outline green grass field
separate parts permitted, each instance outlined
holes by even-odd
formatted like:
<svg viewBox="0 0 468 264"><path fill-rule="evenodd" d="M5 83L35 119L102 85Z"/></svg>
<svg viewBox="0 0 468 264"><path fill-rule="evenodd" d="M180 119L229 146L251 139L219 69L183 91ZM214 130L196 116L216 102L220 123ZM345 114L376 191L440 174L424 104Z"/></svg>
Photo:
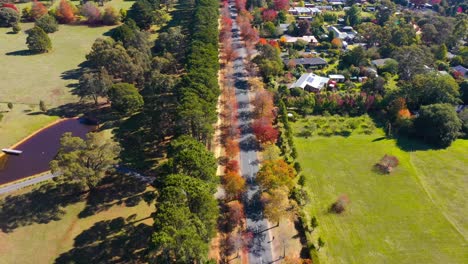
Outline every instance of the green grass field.
<svg viewBox="0 0 468 264"><path fill-rule="evenodd" d="M143 258L140 254L146 249L151 232L152 219L150 215L155 210L154 203L145 201L145 196L153 192L153 188L146 188L144 184L128 179L114 180L114 184L105 184L97 191L86 196L69 195L67 189L38 187L34 189L28 188L16 192L12 198L0 197L0 264L22 263L26 264L59 263L79 263L109 263L109 259L118 260L132 259L141 264Z"/></svg>
<svg viewBox="0 0 468 264"><path fill-rule="evenodd" d="M370 135L362 135L354 134L349 137L296 137L295 141L303 171L307 178L306 185L311 195L312 201L306 208L309 218L315 214L321 226L311 235L315 241L320 235L326 242L326 246L319 251L321 263L468 263L467 229L467 211L466 198L468 194L468 140L458 140L447 150L417 150L410 153L400 149L395 141L384 139L382 131ZM396 155L401 163L391 175L381 175L372 170L373 166L385 154ZM350 203L346 211L340 215L329 213L328 209L340 194L345 194L350 198ZM297 122L294 129L299 129Z"/></svg>
<svg viewBox="0 0 468 264"><path fill-rule="evenodd" d="M41 99L51 108L69 103L75 102L79 99L72 94L68 85L77 82L76 77L79 77L72 71L79 69L79 65L85 61L85 56L89 51L96 38L100 37L114 27L105 26L99 27L89 27L85 25L60 25L59 31L49 35L52 42L53 50L48 54L27 55L26 35L24 31L32 27L34 23L21 23L22 31L18 34L9 34L10 28L0 28L0 62L0 71L3 75L0 79L0 110L4 116L0 124L0 147L10 146L33 132L58 118L40 114L31 115L31 111L37 111ZM132 5L133 1L114 0L106 3L118 9L127 9ZM7 112L6 102L11 102L16 105L11 112ZM32 4L31 3L17 4L19 10Z"/></svg>

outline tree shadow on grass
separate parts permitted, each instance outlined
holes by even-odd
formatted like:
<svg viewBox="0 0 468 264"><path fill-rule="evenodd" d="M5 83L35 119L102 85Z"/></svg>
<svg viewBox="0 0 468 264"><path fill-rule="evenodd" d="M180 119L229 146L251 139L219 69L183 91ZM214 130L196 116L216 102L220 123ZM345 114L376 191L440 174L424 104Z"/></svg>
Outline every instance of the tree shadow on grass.
<svg viewBox="0 0 468 264"><path fill-rule="evenodd" d="M90 228L84 231L75 238L74 248L60 255L54 262L58 264L72 263L79 264L87 264L91 263L95 264L102 263L146 263L148 260L148 245L151 239L152 227L142 223L135 226L133 223L128 223L122 216L114 219L101 221L96 223Z"/></svg>
<svg viewBox="0 0 468 264"><path fill-rule="evenodd" d="M154 198L154 193L151 191L145 192L146 188L146 183L142 182L134 177L125 175L116 175L114 176L109 176L105 178L100 182L100 186L90 192L87 198L86 206L83 211L79 213L78 217L83 218L94 215L100 212L107 210L114 205L120 205L122 204L128 207L132 207L138 205L143 200L150 204Z"/></svg>
<svg viewBox="0 0 468 264"><path fill-rule="evenodd" d="M417 138L404 136L399 136L397 137L396 138L396 143L398 147L402 150L409 152L414 151L423 151L432 150L443 149L443 147L441 147L430 145Z"/></svg>
<svg viewBox="0 0 468 264"><path fill-rule="evenodd" d="M19 51L9 52L5 53L5 55L10 56L29 56L37 54L37 53L32 52L29 50L17 50Z"/></svg>
<svg viewBox="0 0 468 264"><path fill-rule="evenodd" d="M10 232L19 227L26 226L38 223L45 224L54 221L59 221L64 213L64 207L78 202L83 199L81 189L79 185L71 183L56 185L52 183L47 183L25 194L13 196L8 196L2 201L0 201L0 229L6 233Z"/></svg>
<svg viewBox="0 0 468 264"><path fill-rule="evenodd" d="M165 147L164 143L158 143L152 134L148 125L148 121L144 114L140 113L129 118L123 121L118 128L113 131L115 138L119 142L122 149L120 153L121 164L127 167L137 169L141 171L146 171L155 165L157 159L162 157L162 153L164 153Z"/></svg>

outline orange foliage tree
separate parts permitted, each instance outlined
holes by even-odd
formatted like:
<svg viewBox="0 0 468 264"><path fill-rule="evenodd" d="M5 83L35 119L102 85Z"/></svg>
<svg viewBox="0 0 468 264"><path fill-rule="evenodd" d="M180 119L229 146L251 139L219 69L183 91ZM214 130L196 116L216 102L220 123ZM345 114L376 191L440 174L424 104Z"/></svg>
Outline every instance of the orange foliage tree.
<svg viewBox="0 0 468 264"><path fill-rule="evenodd" d="M232 201L227 204L228 209L229 219L232 225L237 226L241 225L242 222L245 217L243 204L238 201Z"/></svg>
<svg viewBox="0 0 468 264"><path fill-rule="evenodd" d="M32 3L31 14L32 18L35 20L39 19L41 17L46 14L47 14L48 11L46 7L40 2L38 2L37 0Z"/></svg>
<svg viewBox="0 0 468 264"><path fill-rule="evenodd" d="M287 163L282 159L272 161L265 161L258 173L256 178L258 182L262 189L267 190L273 189L278 187L285 186L290 189L295 185L293 180L296 176L296 172L292 166Z"/></svg>
<svg viewBox="0 0 468 264"><path fill-rule="evenodd" d="M71 3L66 0L61 0L58 7L56 11L56 16L59 22L65 24L71 23L75 21L75 8Z"/></svg>
<svg viewBox="0 0 468 264"><path fill-rule="evenodd" d="M231 160L229 161L228 161L225 167L225 173L232 172L238 172L239 170L239 164L237 160Z"/></svg>
<svg viewBox="0 0 468 264"><path fill-rule="evenodd" d="M262 117L273 119L273 97L272 93L266 90L260 90L255 93L255 97L252 101L253 107L254 105L254 113L256 118L264 118Z"/></svg>
<svg viewBox="0 0 468 264"><path fill-rule="evenodd" d="M225 150L226 154L229 158L233 158L238 155L240 149L239 148L239 144L237 140L230 138L229 137L226 141L225 146Z"/></svg>
<svg viewBox="0 0 468 264"><path fill-rule="evenodd" d="M239 197L242 193L244 191L245 185L245 179L236 172L227 172L223 177L225 193L226 193L226 198L229 200L235 199Z"/></svg>

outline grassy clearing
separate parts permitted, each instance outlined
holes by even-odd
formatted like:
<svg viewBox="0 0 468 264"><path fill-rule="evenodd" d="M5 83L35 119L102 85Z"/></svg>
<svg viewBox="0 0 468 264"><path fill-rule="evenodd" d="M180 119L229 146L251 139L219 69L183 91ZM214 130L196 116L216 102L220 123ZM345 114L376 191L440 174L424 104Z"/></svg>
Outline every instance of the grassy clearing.
<svg viewBox="0 0 468 264"><path fill-rule="evenodd" d="M375 126L372 120L369 116L365 115L357 117L346 117L335 115L327 117L323 116L314 116L302 119L301 119L295 124L297 133L297 135L303 137L307 137L316 135L323 136L329 136L336 135L347 136L361 134L371 134L375 131Z"/></svg>
<svg viewBox="0 0 468 264"><path fill-rule="evenodd" d="M2 90L0 98L0 102L7 102L31 104L38 104L40 100L44 100L47 105L56 106L71 102L77 101L77 97L71 94L71 89L67 86L78 81L76 72L79 68L79 64L85 61L85 56L89 51L96 38L103 37L103 34L109 31L112 27L93 27L82 26L60 25L59 31L49 35L52 42L53 49L50 53L33 55L27 55L26 35L24 30L32 27L33 23L21 24L23 31L18 34L6 34L11 29L0 28L0 34L3 40L0 46L0 61L4 61L9 62L0 64L0 70L3 74L0 83Z"/></svg>
<svg viewBox="0 0 468 264"><path fill-rule="evenodd" d="M0 103L0 112L4 111L2 121L0 121L0 145L2 148L10 146L14 144L35 131L58 119L56 116L50 116L35 112L39 109L38 104L33 106L21 104L15 104L11 111L7 112L7 104Z"/></svg>
<svg viewBox="0 0 468 264"><path fill-rule="evenodd" d="M101 186L100 190L90 194L86 197L74 195L68 195L67 188L46 188L46 185L40 187L23 189L13 194L13 198L0 197L0 254L0 264L21 263L68 263L72 260L76 263L109 263L110 259L117 260L131 259L143 262L140 255L141 251L147 248L147 242L151 234L152 218L148 217L154 210L154 203L144 201L147 195L154 190L131 179L113 179L113 184L106 183Z"/></svg>
<svg viewBox="0 0 468 264"><path fill-rule="evenodd" d="M326 242L326 246L318 252L323 263L466 263L468 259L466 239L466 204L463 197L467 197L468 193L466 186L467 156L468 141L459 140L451 147L446 150L417 151L409 153L398 148L395 140L385 140L383 132L379 131L371 135L353 135L347 138L337 136L325 138L317 136L309 138L296 137L295 140L304 174L307 178L306 185L311 195L312 201L306 209L310 217L314 215L318 218L320 226L313 234L315 241L320 235ZM396 155L401 163L390 176L378 174L372 170L373 165L385 154ZM330 214L327 210L340 194L345 194L351 199L347 211L341 215ZM296 132L300 125L296 123L294 127ZM458 231L452 223L458 226Z"/></svg>

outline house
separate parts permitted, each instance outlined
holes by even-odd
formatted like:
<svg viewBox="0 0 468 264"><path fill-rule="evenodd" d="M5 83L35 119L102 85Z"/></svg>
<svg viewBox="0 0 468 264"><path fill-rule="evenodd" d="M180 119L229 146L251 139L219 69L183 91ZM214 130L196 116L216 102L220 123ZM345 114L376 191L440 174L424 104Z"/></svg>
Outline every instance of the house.
<svg viewBox="0 0 468 264"><path fill-rule="evenodd" d="M371 63L371 64L377 68L384 66L386 61L390 59L391 58L385 58L383 59L372 60Z"/></svg>
<svg viewBox="0 0 468 264"><path fill-rule="evenodd" d="M288 28L290 24L286 23L282 23L279 25L279 29L278 30L280 34L285 34L283 33L287 32Z"/></svg>
<svg viewBox="0 0 468 264"><path fill-rule="evenodd" d="M281 38L284 39L286 43L294 43L298 41L299 40L301 40L314 45L318 44L318 42L316 38L314 36L308 35L300 37L294 37L287 35L285 35Z"/></svg>
<svg viewBox="0 0 468 264"><path fill-rule="evenodd" d="M345 81L345 77L342 75L336 74L332 74L327 77L331 78L329 79L336 82L341 83Z"/></svg>
<svg viewBox="0 0 468 264"><path fill-rule="evenodd" d="M464 78L468 78L468 69L460 65L457 65L459 66L451 67L452 70L460 73Z"/></svg>
<svg viewBox="0 0 468 264"><path fill-rule="evenodd" d="M376 11L376 7L374 6L369 6L365 7L365 10L369 12L375 12Z"/></svg>
<svg viewBox="0 0 468 264"><path fill-rule="evenodd" d="M347 37L347 34L338 30L337 28L333 26L329 26L328 28L329 32L332 32L334 37L334 38L338 38L343 39Z"/></svg>
<svg viewBox="0 0 468 264"><path fill-rule="evenodd" d="M318 92L324 88L326 88L329 82L329 78L319 76L312 73L306 73L308 74L303 74L295 83L290 86L290 88L295 88L295 87L304 89L304 90L312 92Z"/></svg>
<svg viewBox="0 0 468 264"><path fill-rule="evenodd" d="M310 8L306 7L293 7L288 10L288 11L291 15L300 16L310 16L315 15L320 13L322 12L318 9L314 7Z"/></svg>
<svg viewBox="0 0 468 264"><path fill-rule="evenodd" d="M324 59L315 57L313 58L305 58L289 59L285 59L284 61L285 65L290 65L291 63L294 65L301 65L305 67L306 68L312 67L313 68L322 68L326 66L328 64L327 63Z"/></svg>
<svg viewBox="0 0 468 264"><path fill-rule="evenodd" d="M322 11L333 11L333 7L331 6L316 6L316 8Z"/></svg>

